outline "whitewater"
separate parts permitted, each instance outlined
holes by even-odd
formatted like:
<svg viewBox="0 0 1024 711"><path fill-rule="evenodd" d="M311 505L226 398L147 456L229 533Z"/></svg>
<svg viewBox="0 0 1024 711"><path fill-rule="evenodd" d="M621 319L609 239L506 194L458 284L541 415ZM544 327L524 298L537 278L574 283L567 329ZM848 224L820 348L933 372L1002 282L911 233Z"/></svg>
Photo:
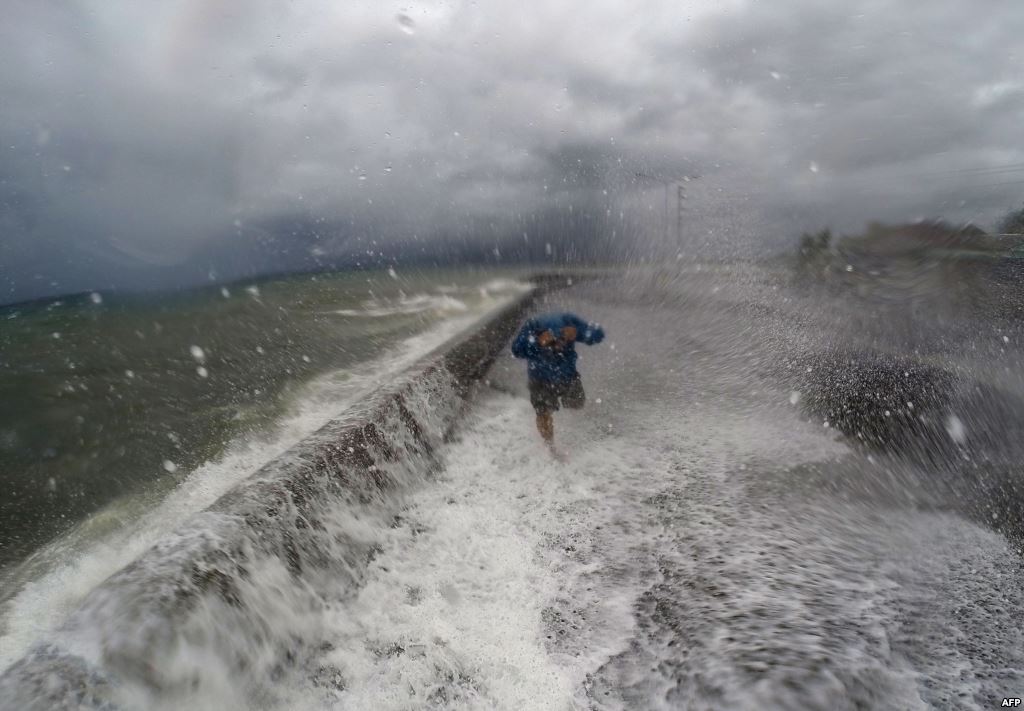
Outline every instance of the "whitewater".
<svg viewBox="0 0 1024 711"><path fill-rule="evenodd" d="M786 285L746 265L699 267L671 274L650 270L588 279L542 297L533 310L569 309L600 323L609 336L602 345L579 350L588 406L556 415L556 437L569 461L558 463L541 447L526 394L524 365L502 348L453 432L414 474L401 469L401 493L354 497L306 519L320 542L310 553L335 556L315 569L292 570L279 559L223 550L236 564L236 579L211 579L221 597L200 603L179 627L108 629L100 621L119 619L110 599L93 599L55 642L112 676L101 678L65 664L82 683L74 703L87 708L296 709L984 709L1024 689L1024 646L1018 622L1024 609L1020 551L1013 538L945 482L981 451L966 446L985 420L949 399L936 422L956 416L965 431L938 433L952 442L950 462L870 449L806 403L822 401L814 377L824 346L863 347L868 329L834 326L842 311L823 311L815 298L781 297ZM207 537L215 551L226 520L216 511L173 535ZM138 662L108 653L133 648L118 637L139 633ZM36 647L37 660L54 651Z"/></svg>

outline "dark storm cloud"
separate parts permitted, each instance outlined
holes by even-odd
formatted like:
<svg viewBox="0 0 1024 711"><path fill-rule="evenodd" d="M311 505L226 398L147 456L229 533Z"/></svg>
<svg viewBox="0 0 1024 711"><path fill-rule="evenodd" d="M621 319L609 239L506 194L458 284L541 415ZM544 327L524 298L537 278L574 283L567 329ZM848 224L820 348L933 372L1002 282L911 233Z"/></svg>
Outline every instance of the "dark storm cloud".
<svg viewBox="0 0 1024 711"><path fill-rule="evenodd" d="M779 165L819 169L813 180L787 180L786 188L834 209L849 222L867 210L879 217L899 220L940 211L954 218L992 220L994 210L1004 210L1018 201L1022 190L992 184L983 171L956 174L955 169L1019 164L1024 156L1018 136L1023 88L1019 75L1020 57L1014 37L1024 18L1024 8L1013 2L986 3L983 13L972 3L934 3L925 7L879 2L841 3L791 2L786 13L764 5L751 6L745 13L710 19L706 38L698 44L696 61L714 77L713 82L727 94L750 92L766 125L764 147Z"/></svg>
<svg viewBox="0 0 1024 711"><path fill-rule="evenodd" d="M199 0L159 2L52 3L10 0L0 30L0 289L8 299L83 288L157 286L328 263L336 257L440 248L447 234L465 253L477 230L481 254L533 228L623 246L654 255L674 243L675 206L666 214L662 179L701 175L687 187L686 246L720 251L776 248L798 229L827 224L849 230L870 219L902 220L935 215L990 224L1024 194L1020 133L1024 96L1017 45L1024 9L1011 0L977 4L947 0L924 6L875 0L829 3L807 0L777 2L619 3L353 3Z"/></svg>

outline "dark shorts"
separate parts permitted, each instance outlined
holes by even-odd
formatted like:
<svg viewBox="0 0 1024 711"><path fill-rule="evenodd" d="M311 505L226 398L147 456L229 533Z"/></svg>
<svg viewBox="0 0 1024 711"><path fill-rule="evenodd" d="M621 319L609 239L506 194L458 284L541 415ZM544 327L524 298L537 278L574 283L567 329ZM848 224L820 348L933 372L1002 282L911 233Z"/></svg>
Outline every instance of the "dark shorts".
<svg viewBox="0 0 1024 711"><path fill-rule="evenodd" d="M560 405L570 409L577 409L582 408L585 402L585 394L580 376L576 376L567 382L546 382L532 379L528 381L530 397L530 401L537 414L544 414L559 410Z"/></svg>

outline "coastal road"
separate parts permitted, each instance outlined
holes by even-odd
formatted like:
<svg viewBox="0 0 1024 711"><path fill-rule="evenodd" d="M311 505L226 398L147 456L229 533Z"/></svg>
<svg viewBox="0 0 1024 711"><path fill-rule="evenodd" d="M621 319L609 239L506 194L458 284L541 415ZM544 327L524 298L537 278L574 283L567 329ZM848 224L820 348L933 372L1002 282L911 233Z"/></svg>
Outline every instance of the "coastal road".
<svg viewBox="0 0 1024 711"><path fill-rule="evenodd" d="M525 364L503 355L445 456L445 468L390 529L358 595L324 617L328 647L282 697L280 706L314 708L681 709L987 709L1024 693L1024 647L1019 622L1024 609L1020 555L1002 535L927 497L915 497L891 460L854 450L839 432L801 410L800 396L781 374L794 355L777 345L813 342L806 321L758 308L779 287L757 277L699 270L655 292L648 278L607 277L550 295L537 309L570 309L603 325L609 336L601 346L579 347L588 407L556 414L556 437L569 462L555 463L540 444L525 390Z"/></svg>

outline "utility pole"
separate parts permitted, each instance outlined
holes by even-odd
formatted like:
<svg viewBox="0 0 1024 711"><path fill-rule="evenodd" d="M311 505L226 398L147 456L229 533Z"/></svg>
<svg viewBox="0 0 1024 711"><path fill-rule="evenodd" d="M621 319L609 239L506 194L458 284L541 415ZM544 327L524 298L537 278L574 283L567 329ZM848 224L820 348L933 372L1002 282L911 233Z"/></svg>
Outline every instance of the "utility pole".
<svg viewBox="0 0 1024 711"><path fill-rule="evenodd" d="M685 187L680 183L677 187L677 248L681 248L682 242L682 235L683 213L684 209L683 205L683 201L685 198Z"/></svg>
<svg viewBox="0 0 1024 711"><path fill-rule="evenodd" d="M682 237L683 211L684 212L683 202L686 198L684 183L697 179L699 175L690 176L686 175L679 178L669 178L637 172L636 177L660 183L664 186L664 197L663 220L664 239L667 245L670 237L670 227L668 207L670 186L676 185L677 208L676 235L677 248L681 247Z"/></svg>
<svg viewBox="0 0 1024 711"><path fill-rule="evenodd" d="M669 187L670 183L666 181L665 186L665 199L663 215L664 231L664 236L667 243L669 235L668 206Z"/></svg>
<svg viewBox="0 0 1024 711"><path fill-rule="evenodd" d="M664 238L667 243L669 237L669 218L668 214L669 192L670 186L677 181L674 179L667 179L663 177L638 172L634 175L639 178L654 181L663 184L664 188L663 226Z"/></svg>

